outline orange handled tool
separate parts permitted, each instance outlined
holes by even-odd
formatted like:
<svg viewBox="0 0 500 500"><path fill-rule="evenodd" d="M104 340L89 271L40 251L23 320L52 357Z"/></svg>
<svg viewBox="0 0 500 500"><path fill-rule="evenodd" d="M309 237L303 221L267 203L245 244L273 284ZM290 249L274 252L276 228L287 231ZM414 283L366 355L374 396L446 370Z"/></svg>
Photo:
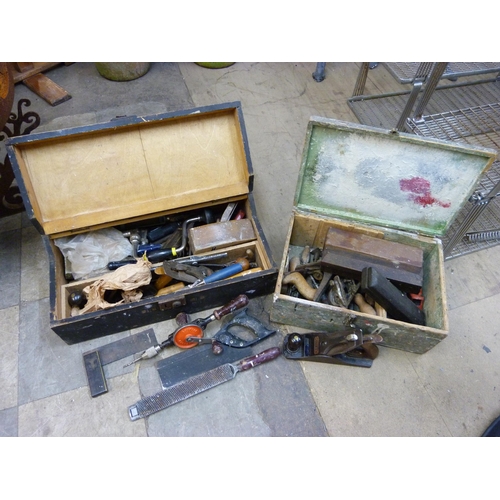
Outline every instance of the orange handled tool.
<svg viewBox="0 0 500 500"><path fill-rule="evenodd" d="M231 313L248 305L249 301L248 296L241 294L227 304L216 310L212 314L206 318L201 319L197 319L182 326L169 335L165 341L149 348L138 357L131 362L124 366L124 368L144 359L148 359L154 357L163 349L169 346L175 345L181 348L190 348L199 344L185 340L190 337L203 337L205 327L212 321L219 320L223 317Z"/></svg>

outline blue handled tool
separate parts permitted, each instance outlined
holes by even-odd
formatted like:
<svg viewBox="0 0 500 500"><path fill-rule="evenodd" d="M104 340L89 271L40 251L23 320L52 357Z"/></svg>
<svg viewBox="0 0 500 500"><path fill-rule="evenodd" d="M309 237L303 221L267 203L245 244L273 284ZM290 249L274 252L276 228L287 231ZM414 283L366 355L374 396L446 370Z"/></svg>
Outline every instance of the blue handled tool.
<svg viewBox="0 0 500 500"><path fill-rule="evenodd" d="M162 249L162 245L160 244L145 244L143 245L139 245L137 248L137 252L140 256L141 255L145 252L150 252L154 250L158 250Z"/></svg>
<svg viewBox="0 0 500 500"><path fill-rule="evenodd" d="M199 279L187 287L190 288L214 282L228 278L248 269L249 269L250 265L249 261L245 258L235 259L235 262L220 270L216 271L209 276L208 276L203 279Z"/></svg>

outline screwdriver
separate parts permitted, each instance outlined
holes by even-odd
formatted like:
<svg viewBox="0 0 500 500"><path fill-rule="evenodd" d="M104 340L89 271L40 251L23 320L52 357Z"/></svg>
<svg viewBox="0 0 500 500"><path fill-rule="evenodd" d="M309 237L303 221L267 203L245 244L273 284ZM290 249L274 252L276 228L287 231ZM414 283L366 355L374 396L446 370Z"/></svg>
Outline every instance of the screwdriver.
<svg viewBox="0 0 500 500"><path fill-rule="evenodd" d="M191 288L209 283L210 283L228 278L243 271L248 270L250 266L250 262L245 258L239 258L234 261L234 263L229 265L223 269L216 271L210 275L196 281L190 285L188 285L188 288Z"/></svg>
<svg viewBox="0 0 500 500"><path fill-rule="evenodd" d="M162 248L147 252L147 258L152 263L157 263L162 262L168 259L171 259L182 253L186 247L187 243L187 237L188 225L201 221L202 221L202 217L196 217L184 221L182 225L182 242L180 247ZM115 270L123 265L136 263L136 259L125 259L121 261L113 261L108 263L107 267L111 270Z"/></svg>

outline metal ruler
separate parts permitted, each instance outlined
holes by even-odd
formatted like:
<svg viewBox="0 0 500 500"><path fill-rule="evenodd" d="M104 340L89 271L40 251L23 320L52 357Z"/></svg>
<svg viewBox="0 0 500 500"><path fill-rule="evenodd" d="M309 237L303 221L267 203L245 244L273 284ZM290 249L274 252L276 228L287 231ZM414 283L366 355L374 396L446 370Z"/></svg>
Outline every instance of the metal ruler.
<svg viewBox="0 0 500 500"><path fill-rule="evenodd" d="M151 328L144 331L124 338L83 354L83 359L88 381L89 389L93 398L108 392L108 388L103 368L103 366L145 350L149 347L158 344L154 330Z"/></svg>

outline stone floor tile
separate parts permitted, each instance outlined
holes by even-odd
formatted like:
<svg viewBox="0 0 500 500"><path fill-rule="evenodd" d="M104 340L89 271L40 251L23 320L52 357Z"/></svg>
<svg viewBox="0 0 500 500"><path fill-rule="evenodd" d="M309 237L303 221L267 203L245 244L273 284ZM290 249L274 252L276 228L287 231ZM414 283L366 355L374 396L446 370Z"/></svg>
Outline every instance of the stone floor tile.
<svg viewBox="0 0 500 500"><path fill-rule="evenodd" d="M500 394L499 390L500 360L500 333L497 328L500 321L500 311L498 307L498 296L493 296L460 307L450 311L450 335L441 343L423 356L413 356L410 361L416 373L435 403L436 407L446 420L447 426L454 437L479 437L491 422L500 415Z"/></svg>
<svg viewBox="0 0 500 500"><path fill-rule="evenodd" d="M66 89L77 89L77 95L60 106L52 107L24 86L16 87L17 98L28 98L31 102L30 110L40 113L42 121L37 131L45 131L104 122L108 122L118 116L131 115L147 115L193 107L193 103L177 63L153 63L148 73L136 80L124 82L110 81L99 75L93 62L78 62L70 67L60 66L49 71L51 80Z"/></svg>
<svg viewBox="0 0 500 500"><path fill-rule="evenodd" d="M81 349L77 346L69 346L60 339L49 327L49 302L47 299L22 303L20 309L19 367L19 405L86 385L86 379L81 354Z"/></svg>
<svg viewBox="0 0 500 500"><path fill-rule="evenodd" d="M42 238L33 225L30 225L22 230L21 278L21 301L31 301L49 297L49 262L47 253Z"/></svg>
<svg viewBox="0 0 500 500"><path fill-rule="evenodd" d="M82 354L129 335L128 331L118 333L90 341L72 345L67 344L49 327L49 311L48 299L22 303L20 311L19 370L19 405L35 400L88 385ZM108 370L112 365L105 365L105 373L109 374Z"/></svg>
<svg viewBox="0 0 500 500"><path fill-rule="evenodd" d="M6 309L0 309L0 389L0 410L7 408L16 406L18 401L18 350L19 328L19 309L17 305Z"/></svg>
<svg viewBox="0 0 500 500"><path fill-rule="evenodd" d="M83 387L73 390L60 393L19 406L19 436L24 437L142 437L146 436L145 421L132 422L128 417L127 404L131 404L139 398L138 384L133 378L133 374L127 374L120 377L116 377L108 382L109 392L95 398L91 397L87 387Z"/></svg>
<svg viewBox="0 0 500 500"><path fill-rule="evenodd" d="M0 309L10 307L18 304L20 297L20 287L21 261L20 257L21 245L21 230L11 230L0 233Z"/></svg>
<svg viewBox="0 0 500 500"><path fill-rule="evenodd" d="M21 220L22 214L19 213L5 217L0 217L0 238L2 238L1 233L19 229L21 228Z"/></svg>
<svg viewBox="0 0 500 500"><path fill-rule="evenodd" d="M302 361L305 374L320 413L331 437L391 437L450 436L445 415L441 414L428 390L415 372L409 358L418 355L381 347L379 357L375 359L371 368L362 368Z"/></svg>
<svg viewBox="0 0 500 500"><path fill-rule="evenodd" d="M445 262L445 274L448 302L448 306L450 310L500 293L500 268L492 263L498 262L500 258L500 246L496 246L465 256L452 259Z"/></svg>
<svg viewBox="0 0 500 500"><path fill-rule="evenodd" d="M18 406L13 406L15 407L0 410L0 438L9 437L18 437Z"/></svg>

